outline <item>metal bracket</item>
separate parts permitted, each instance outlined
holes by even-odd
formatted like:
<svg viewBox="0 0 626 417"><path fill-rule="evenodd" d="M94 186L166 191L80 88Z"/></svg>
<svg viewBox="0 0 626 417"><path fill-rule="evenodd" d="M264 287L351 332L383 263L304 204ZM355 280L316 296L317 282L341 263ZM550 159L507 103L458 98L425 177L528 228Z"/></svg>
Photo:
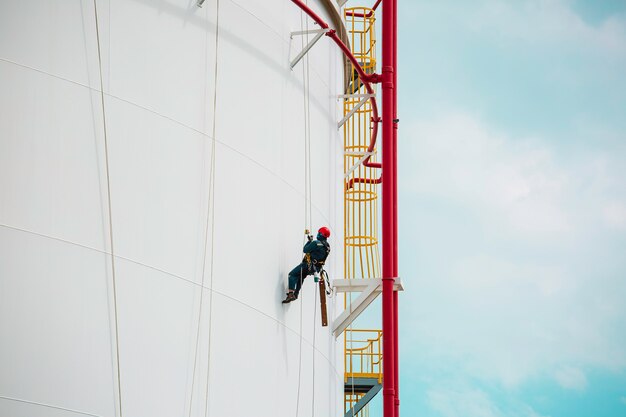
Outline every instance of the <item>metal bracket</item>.
<svg viewBox="0 0 626 417"><path fill-rule="evenodd" d="M356 378L357 381L361 382L361 384L358 388L359 393L363 393L365 387L369 388L363 396L353 405L351 409L347 411L344 415L344 417L352 417L356 415L375 397L377 393L381 391L382 386L377 379L373 378ZM350 381L354 384L355 378L349 378L349 381L345 385L344 391L347 392L348 387L352 388ZM365 381L365 385L364 383L360 381ZM355 393L358 390L354 390Z"/></svg>
<svg viewBox="0 0 626 417"><path fill-rule="evenodd" d="M344 178L348 178L368 157L376 153L374 152L366 152L362 153L359 153L353 156L361 155L362 154L363 156L345 173ZM350 153L346 153L346 155L350 156L352 155L347 155Z"/></svg>
<svg viewBox="0 0 626 417"><path fill-rule="evenodd" d="M344 292L359 292L361 293L353 303L337 317L333 323L333 335L337 338L375 299L382 291L382 279L379 278L373 279L337 279L332 281L332 286L337 293ZM400 278L395 278L394 287L394 291L403 291L404 289Z"/></svg>
<svg viewBox="0 0 626 417"><path fill-rule="evenodd" d="M316 36L312 39L308 43L298 55L292 60L290 64L290 68L293 69L298 62L299 62L321 37L331 30L329 27L325 29L317 29L300 31L292 32L290 38L291 40L295 36L299 36L316 33Z"/></svg>
<svg viewBox="0 0 626 417"><path fill-rule="evenodd" d="M336 293L363 292L371 283L375 283L379 286L383 285L382 284L382 278L369 278L367 279L333 279L331 284ZM403 281L400 277L396 277L394 281L394 291L404 291ZM378 290L382 290L382 287L376 289Z"/></svg>
<svg viewBox="0 0 626 417"><path fill-rule="evenodd" d="M339 8L340 8L349 1L347 0L337 0L337 4Z"/></svg>
<svg viewBox="0 0 626 417"><path fill-rule="evenodd" d="M206 1L204 0L197 0L196 5L201 8L202 7L204 2Z"/></svg>
<svg viewBox="0 0 626 417"><path fill-rule="evenodd" d="M369 98L374 97L374 94L356 94L352 95L340 95L345 97L341 98L357 98L361 97L361 99L341 120L338 124L338 129L342 127L359 108L362 107Z"/></svg>

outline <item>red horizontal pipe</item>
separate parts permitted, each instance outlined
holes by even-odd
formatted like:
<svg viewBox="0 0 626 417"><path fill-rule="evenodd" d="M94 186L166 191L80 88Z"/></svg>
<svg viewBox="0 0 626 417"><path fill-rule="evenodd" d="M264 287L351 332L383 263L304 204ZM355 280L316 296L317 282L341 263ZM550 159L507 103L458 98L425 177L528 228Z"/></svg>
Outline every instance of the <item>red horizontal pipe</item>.
<svg viewBox="0 0 626 417"><path fill-rule="evenodd" d="M376 99L374 95L374 91L371 85L371 80L378 80L377 74L366 74L360 64L349 49L336 34L336 31L331 29L325 34L334 41L343 53L349 60L353 66L366 89L367 93L373 95L369 99L371 104L372 112L372 130L370 142L366 152L373 152L378 134L378 123L380 120ZM329 29L328 24L310 8L300 0L290 0L308 15L323 29ZM371 154L363 162L364 166L372 168L382 168L382 163L370 162ZM382 0L378 0L373 9L375 9ZM356 182L364 182L362 181L353 181Z"/></svg>
<svg viewBox="0 0 626 417"><path fill-rule="evenodd" d="M372 10L365 15L362 13L356 13L350 10L348 10L345 12L347 16L361 17L365 17L370 18L377 7L378 7L382 0L378 0L372 8Z"/></svg>
<svg viewBox="0 0 626 417"><path fill-rule="evenodd" d="M362 183L377 184L381 184L382 182L382 175L378 178L353 178L349 180L346 186L346 190L348 190L354 186L354 183Z"/></svg>

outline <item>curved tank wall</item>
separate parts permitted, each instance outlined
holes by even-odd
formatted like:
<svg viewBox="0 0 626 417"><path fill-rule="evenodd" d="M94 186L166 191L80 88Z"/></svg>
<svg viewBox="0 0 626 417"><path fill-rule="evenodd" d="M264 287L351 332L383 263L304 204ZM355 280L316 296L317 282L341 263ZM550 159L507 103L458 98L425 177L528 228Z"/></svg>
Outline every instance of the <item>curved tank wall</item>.
<svg viewBox="0 0 626 417"><path fill-rule="evenodd" d="M314 27L289 0L207 0L200 9L193 0L36 0L25 2L2 0L0 8L0 416L21 417L109 416L146 417L205 416L220 417L340 415L343 409L343 366L341 344L322 326L312 279L306 281L300 300L285 307L281 304L288 271L300 261L307 210L311 206L311 226L331 226L333 251L328 267L332 276L339 276L341 263L341 145L336 127L344 61L332 44L323 38L292 72L288 62L299 50L301 39L290 40L289 32ZM311 159L311 204L307 203L306 157ZM308 2L330 22L326 1ZM339 303L329 299L329 317L336 316Z"/></svg>

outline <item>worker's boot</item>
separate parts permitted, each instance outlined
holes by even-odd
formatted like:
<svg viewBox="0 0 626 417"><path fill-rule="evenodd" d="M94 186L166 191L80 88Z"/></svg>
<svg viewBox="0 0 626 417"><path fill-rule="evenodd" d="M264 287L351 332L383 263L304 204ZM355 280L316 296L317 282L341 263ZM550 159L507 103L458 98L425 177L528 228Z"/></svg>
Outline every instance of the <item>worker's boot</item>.
<svg viewBox="0 0 626 417"><path fill-rule="evenodd" d="M283 304L289 303L297 299L297 298L294 293L295 292L291 290L287 292L287 294L285 300L282 301Z"/></svg>

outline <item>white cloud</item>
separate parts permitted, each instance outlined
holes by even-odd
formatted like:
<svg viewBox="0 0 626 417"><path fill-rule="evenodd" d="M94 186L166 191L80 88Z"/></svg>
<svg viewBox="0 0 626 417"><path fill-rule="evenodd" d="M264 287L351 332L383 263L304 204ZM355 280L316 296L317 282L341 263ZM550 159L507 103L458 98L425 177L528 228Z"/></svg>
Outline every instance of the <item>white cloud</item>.
<svg viewBox="0 0 626 417"><path fill-rule="evenodd" d="M490 399L486 393L478 389L464 389L458 390L438 388L440 389L432 389L427 392L427 400L430 407L445 417L499 417L504 415Z"/></svg>
<svg viewBox="0 0 626 417"><path fill-rule="evenodd" d="M585 374L579 369L570 366L566 366L558 369L555 373L555 378L562 387L566 389L570 389L578 391L582 391L586 389L588 384Z"/></svg>
<svg viewBox="0 0 626 417"><path fill-rule="evenodd" d="M428 176L417 175L414 183L416 191L452 196L470 204L479 202L481 206L499 214L498 219L506 220L506 225L521 233L540 234L544 235L568 231L574 226L569 214L561 204L565 188L570 180L568 174L557 167L549 150L535 145L532 138L513 141L489 130L476 119L467 114L458 113L447 115L439 119L416 124L408 129L414 133L419 166L422 171L436 172L438 177L436 181Z"/></svg>
<svg viewBox="0 0 626 417"><path fill-rule="evenodd" d="M511 39L516 39L536 45L565 45L569 47L574 45L578 48L582 48L609 56L622 58L626 56L626 19L622 16L611 16L597 26L590 25L571 9L568 1L560 0L530 0L515 2L505 2L494 0L489 0L482 3L482 7L476 7L467 16L467 24L475 30L491 34L495 38L500 38L504 42Z"/></svg>
<svg viewBox="0 0 626 417"><path fill-rule="evenodd" d="M619 248L605 236L614 227L607 224L605 208L626 186L622 156L588 149L571 161L559 159L552 149L544 145L546 138L522 138L510 137L485 125L480 119L466 113L454 112L429 120L417 120L405 130L411 133L411 140L406 142L406 159L413 162L412 178L404 178L404 193L416 195L422 200L460 208L460 218L441 219L440 215L427 212L421 214L423 222L434 223L431 234L423 237L428 244L426 258L440 253L445 261L432 266L422 258L419 265L403 260L406 269L420 269L421 275L416 278L420 299L411 304L413 335L407 335L417 354L429 363L454 364L459 372L475 378L498 382L506 387L516 387L537 376L547 376L569 389L584 389L587 383L585 375L572 365L617 370L626 368L626 286L622 275L611 272L611 267L624 267ZM479 236L469 236L455 231L471 223ZM454 249L458 240L468 243Z"/></svg>
<svg viewBox="0 0 626 417"><path fill-rule="evenodd" d="M402 225L410 239L403 242L400 272L407 284L401 324L404 362L416 362L421 375L429 376L427 398L433 416L538 416L532 408L515 400L527 393L525 388L540 380L577 393L595 383L590 375L626 370L626 259L622 254L626 239L626 135L617 112L625 85L622 71L626 66L626 14L592 25L573 13L567 0L484 1L478 2L415 2L405 7L419 9L422 44L415 48L415 64L434 71L415 69L419 78L407 90L420 105L403 110L401 169ZM526 398L538 405L544 400Z"/></svg>
<svg viewBox="0 0 626 417"><path fill-rule="evenodd" d="M545 417L536 412L532 407L509 398L499 398L500 407L487 392L478 388L472 387L465 383L460 383L457 381L442 385L440 383L426 392L427 403L429 407L443 417Z"/></svg>
<svg viewBox="0 0 626 417"><path fill-rule="evenodd" d="M626 204L618 202L609 202L605 207L603 211L604 216L607 224L618 229L626 230Z"/></svg>

